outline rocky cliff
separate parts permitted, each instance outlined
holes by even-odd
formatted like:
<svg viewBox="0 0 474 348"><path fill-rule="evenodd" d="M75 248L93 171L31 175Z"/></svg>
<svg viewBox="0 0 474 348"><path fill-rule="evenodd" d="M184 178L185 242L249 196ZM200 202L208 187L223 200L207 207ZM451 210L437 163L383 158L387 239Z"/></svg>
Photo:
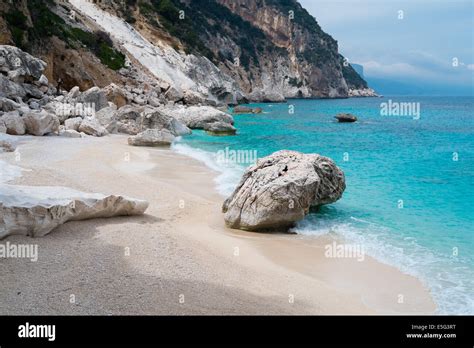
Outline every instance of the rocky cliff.
<svg viewBox="0 0 474 348"><path fill-rule="evenodd" d="M49 66L45 74L50 81L68 90L77 85L83 90L95 85L103 87L111 83L122 85L142 85L146 83L157 83L163 91L173 87L170 99L186 100L190 103L222 103L233 104L246 101L281 101L287 98L301 97L306 98L316 97L331 98L373 95L366 83L338 52L337 41L323 31L314 18L295 0L129 0L125 1L49 0L19 0L14 6L6 2L0 4L2 34L0 44L13 44L43 59Z"/></svg>

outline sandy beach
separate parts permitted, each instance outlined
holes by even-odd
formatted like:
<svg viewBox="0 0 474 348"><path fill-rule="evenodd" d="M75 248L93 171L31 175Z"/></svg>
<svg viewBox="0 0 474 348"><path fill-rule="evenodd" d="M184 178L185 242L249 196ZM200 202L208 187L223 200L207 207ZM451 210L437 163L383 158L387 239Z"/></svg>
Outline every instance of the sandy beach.
<svg viewBox="0 0 474 348"><path fill-rule="evenodd" d="M70 139L59 137L22 137L18 148L21 158L16 162L14 153L0 153L0 159L25 169L22 176L11 184L65 186L88 192L123 195L148 201L150 205L144 216L68 222L42 238L11 236L0 242L38 244L39 258L37 262L24 259L0 259L0 314L90 314L94 315L232 314L428 314L436 309L429 292L419 280L366 256L362 263L353 258L328 258L324 256L324 246L333 241L329 239L287 234L267 234L243 232L226 228L221 211L223 199L214 188L214 179L217 174L200 162L176 153L169 149L127 146L127 136L115 135L101 138Z"/></svg>

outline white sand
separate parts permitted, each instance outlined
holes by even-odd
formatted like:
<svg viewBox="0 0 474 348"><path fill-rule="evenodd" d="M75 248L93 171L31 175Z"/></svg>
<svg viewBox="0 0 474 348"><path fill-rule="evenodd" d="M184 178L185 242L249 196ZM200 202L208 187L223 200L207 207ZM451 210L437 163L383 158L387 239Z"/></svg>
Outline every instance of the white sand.
<svg viewBox="0 0 474 348"><path fill-rule="evenodd" d="M39 258L37 262L24 259L0 259L0 314L347 314L370 313L432 313L435 308L429 293L417 279L368 258L361 262L351 259L331 259L324 257L324 245L332 241L292 235L270 235L230 230L225 227L220 209L223 200L213 188L213 172L197 161L164 149L129 147L125 136L108 136L103 138L69 139L57 137L22 137L19 149L22 159L16 163L14 153L0 154L0 159L33 171L25 171L13 183L29 185L67 186L81 191L124 195L149 201L150 205L145 216L69 222L42 238L10 237L0 242L39 244Z"/></svg>

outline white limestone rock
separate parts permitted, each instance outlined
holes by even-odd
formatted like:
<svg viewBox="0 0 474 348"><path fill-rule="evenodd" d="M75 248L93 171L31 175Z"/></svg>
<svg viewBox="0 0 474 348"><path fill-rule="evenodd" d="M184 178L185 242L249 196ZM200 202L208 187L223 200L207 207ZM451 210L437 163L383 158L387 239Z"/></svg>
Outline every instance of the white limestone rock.
<svg viewBox="0 0 474 348"><path fill-rule="evenodd" d="M100 218L108 218L118 216L142 215L148 207L148 202L119 195L109 195L86 193L63 187L20 186L4 184L0 184L0 240L10 235L22 235L34 237L42 237L49 233L57 227L69 221L73 221Z"/></svg>
<svg viewBox="0 0 474 348"><path fill-rule="evenodd" d="M81 124L83 120L81 117L73 117L75 118L71 118L67 119L64 123L64 126L66 130L71 130L78 131Z"/></svg>
<svg viewBox="0 0 474 348"><path fill-rule="evenodd" d="M23 117L27 133L33 135L38 136L42 136L46 134L52 133L56 133L59 131L59 127L60 123L58 117L54 114L48 112L44 110L40 112L32 112L26 113Z"/></svg>
<svg viewBox="0 0 474 348"><path fill-rule="evenodd" d="M282 150L259 160L256 164L247 169L234 192L223 204L224 219L227 225L232 228L255 231L280 230L284 231L293 226L295 222L304 218L311 206L317 206L332 203L339 199L346 187L344 174L331 159L315 154L305 154L293 151Z"/></svg>
<svg viewBox="0 0 474 348"><path fill-rule="evenodd" d="M12 111L6 113L0 118L0 122L3 123L6 129L6 133L12 135L24 135L26 132L25 124L25 120L21 117L18 111Z"/></svg>
<svg viewBox="0 0 474 348"><path fill-rule="evenodd" d="M97 136L95 137L100 137L104 136L108 134L108 132L105 127L102 126L98 120L94 117L87 117L82 120L82 121L78 129L79 132L83 132L88 135Z"/></svg>
<svg viewBox="0 0 474 348"><path fill-rule="evenodd" d="M189 106L191 107L175 106L171 107L167 106L163 111L174 117L188 127L192 129L204 129L206 125L218 122L229 123L227 124L233 125L234 121L232 116L213 107L207 106Z"/></svg>
<svg viewBox="0 0 474 348"><path fill-rule="evenodd" d="M136 146L147 146L151 147L160 146L170 146L175 138L171 132L166 129L160 129L162 130L154 129L148 129L140 133L135 136L127 138L129 145Z"/></svg>

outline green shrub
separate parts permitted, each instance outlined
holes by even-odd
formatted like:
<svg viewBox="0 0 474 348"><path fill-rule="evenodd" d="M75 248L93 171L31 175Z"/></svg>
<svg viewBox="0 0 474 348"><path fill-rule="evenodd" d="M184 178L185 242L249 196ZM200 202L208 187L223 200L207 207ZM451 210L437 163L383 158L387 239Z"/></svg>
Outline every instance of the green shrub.
<svg viewBox="0 0 474 348"><path fill-rule="evenodd" d="M20 11L16 9L11 9L9 12L2 14L9 25L17 28L22 30L26 30L28 28L27 25L27 17Z"/></svg>
<svg viewBox="0 0 474 348"><path fill-rule="evenodd" d="M113 42L108 34L102 31L98 31L93 33L84 31L78 28L71 28L69 32L72 39L80 42L94 53L101 61L105 65L114 70L119 70L125 66L125 55L113 48Z"/></svg>
<svg viewBox="0 0 474 348"><path fill-rule="evenodd" d="M13 9L6 13L3 13L3 17L4 17L10 29L11 35L12 35L12 39L15 45L21 48L24 48L25 33L28 28L27 23L27 18L20 10Z"/></svg>
<svg viewBox="0 0 474 348"><path fill-rule="evenodd" d="M126 59L125 55L102 42L99 47L98 56L102 63L108 67L113 70L119 70L125 66L125 59Z"/></svg>

